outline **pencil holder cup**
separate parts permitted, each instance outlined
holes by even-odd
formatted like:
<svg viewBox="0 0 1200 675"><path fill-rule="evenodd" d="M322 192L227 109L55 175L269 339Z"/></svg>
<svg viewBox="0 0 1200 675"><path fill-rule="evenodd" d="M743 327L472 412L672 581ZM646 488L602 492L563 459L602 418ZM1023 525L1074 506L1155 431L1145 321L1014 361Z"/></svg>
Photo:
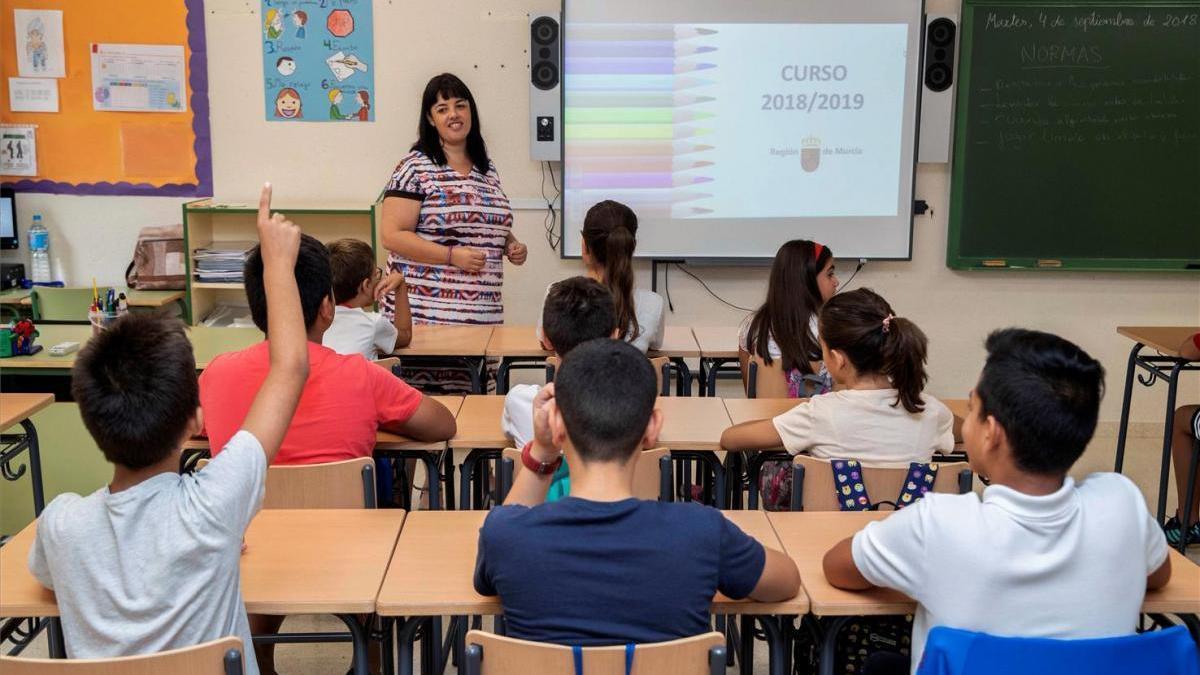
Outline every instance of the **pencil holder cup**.
<svg viewBox="0 0 1200 675"><path fill-rule="evenodd" d="M107 311L95 311L90 316L90 320L93 335L97 335L106 329L122 315L117 311L105 312Z"/></svg>

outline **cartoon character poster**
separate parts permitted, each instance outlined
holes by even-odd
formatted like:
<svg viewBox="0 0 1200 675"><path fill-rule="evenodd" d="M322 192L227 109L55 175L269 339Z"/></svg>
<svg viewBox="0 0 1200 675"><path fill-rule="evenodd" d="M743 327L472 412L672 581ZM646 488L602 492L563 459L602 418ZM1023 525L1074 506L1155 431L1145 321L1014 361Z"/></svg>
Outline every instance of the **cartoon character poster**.
<svg viewBox="0 0 1200 675"><path fill-rule="evenodd" d="M371 0L260 0L259 33L263 42L265 112L267 121L374 122L373 21Z"/></svg>

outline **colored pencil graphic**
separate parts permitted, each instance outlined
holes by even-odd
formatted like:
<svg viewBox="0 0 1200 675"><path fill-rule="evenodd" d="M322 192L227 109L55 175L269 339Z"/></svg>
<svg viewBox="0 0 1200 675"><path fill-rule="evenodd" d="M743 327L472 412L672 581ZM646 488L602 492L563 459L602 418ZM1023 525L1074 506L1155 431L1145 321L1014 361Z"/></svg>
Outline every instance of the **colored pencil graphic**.
<svg viewBox="0 0 1200 675"><path fill-rule="evenodd" d="M632 75L586 74L581 75L569 74L571 90L580 91L639 92L646 91L680 91L692 88L714 85L714 81L710 80L670 75Z"/></svg>
<svg viewBox="0 0 1200 675"><path fill-rule="evenodd" d="M616 199L615 195L619 194L622 202L630 206L639 208L648 205L675 205L707 199L713 197L712 193L693 192L687 187L679 188L657 188L633 189L617 192L611 189L580 189L576 191L577 199L580 203L593 203L608 199Z"/></svg>
<svg viewBox="0 0 1200 675"><path fill-rule="evenodd" d="M590 173L568 175L566 179L566 187L579 189L666 188L682 187L712 182L712 178L702 176L674 175L668 172L662 173Z"/></svg>
<svg viewBox="0 0 1200 675"><path fill-rule="evenodd" d="M582 156L572 159L572 171L578 170L582 172L620 172L624 171L643 172L678 172L689 171L712 166L714 162L708 161L699 161L666 157L596 157Z"/></svg>
<svg viewBox="0 0 1200 675"><path fill-rule="evenodd" d="M697 207L676 206L657 204L653 205L643 205L632 207L640 219L653 218L665 219L687 217L697 217L712 213L712 209ZM628 204L621 193L609 193L612 199Z"/></svg>
<svg viewBox="0 0 1200 675"><path fill-rule="evenodd" d="M579 58L623 56L629 58L684 57L710 53L717 51L715 46L696 46L676 43L672 40L650 41L604 41L570 40L564 46L565 57L569 60Z"/></svg>
<svg viewBox="0 0 1200 675"><path fill-rule="evenodd" d="M666 140L692 138L712 133L712 129L689 127L680 127L673 124L577 124L565 127L564 138L569 141L574 140Z"/></svg>
<svg viewBox="0 0 1200 675"><path fill-rule="evenodd" d="M630 75L635 74L683 74L713 69L717 65L710 63L697 63L679 62L673 57L665 58L602 58L566 59L566 69L575 75L604 74Z"/></svg>
<svg viewBox="0 0 1200 675"><path fill-rule="evenodd" d="M673 93L579 93L567 91L565 103L568 109L573 107L588 108L627 107L655 107L678 108L715 101L715 97Z"/></svg>
<svg viewBox="0 0 1200 675"><path fill-rule="evenodd" d="M679 41L712 35L719 32L713 29L698 27L669 24L594 23L596 24L571 24L566 32L566 43L583 40L619 42L632 41Z"/></svg>
<svg viewBox="0 0 1200 675"><path fill-rule="evenodd" d="M575 140L568 144L568 155L575 156L615 157L632 156L678 157L684 155L713 150L715 146L685 141L630 141L622 142Z"/></svg>
<svg viewBox="0 0 1200 675"><path fill-rule="evenodd" d="M693 122L714 117L713 113L698 111L675 110L665 107L589 108L578 107L573 109L569 107L565 110L564 119L567 124L669 124Z"/></svg>

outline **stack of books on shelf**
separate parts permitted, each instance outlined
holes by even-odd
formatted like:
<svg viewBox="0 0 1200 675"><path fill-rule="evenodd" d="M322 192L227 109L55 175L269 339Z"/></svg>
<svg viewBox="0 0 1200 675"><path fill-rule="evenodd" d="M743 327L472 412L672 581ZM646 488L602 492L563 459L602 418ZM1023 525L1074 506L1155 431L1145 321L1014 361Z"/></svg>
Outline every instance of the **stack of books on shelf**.
<svg viewBox="0 0 1200 675"><path fill-rule="evenodd" d="M214 242L207 247L198 248L193 251L194 273L197 281L209 283L241 283L243 279L243 265L248 252L256 243L250 241L231 241L227 242Z"/></svg>

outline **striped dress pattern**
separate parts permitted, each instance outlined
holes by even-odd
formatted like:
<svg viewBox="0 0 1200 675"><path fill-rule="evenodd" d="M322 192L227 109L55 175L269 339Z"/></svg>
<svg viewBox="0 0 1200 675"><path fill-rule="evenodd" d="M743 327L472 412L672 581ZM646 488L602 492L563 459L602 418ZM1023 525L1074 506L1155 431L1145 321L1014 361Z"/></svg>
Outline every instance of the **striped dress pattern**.
<svg viewBox="0 0 1200 675"><path fill-rule="evenodd" d="M388 269L403 273L408 287L410 305L414 324L495 325L503 322L502 282L505 245L513 223L513 215L494 165L490 163L486 174L473 167L469 175L463 176L448 165L437 165L421 151L412 151L403 158L395 169L385 191L385 196L419 200L421 204L415 233L422 238L442 245L471 247L486 252L485 268L479 273L471 273L450 265L420 263L389 252ZM410 383L427 391L455 392L467 388L461 379L466 375L453 375L451 369L413 370ZM394 297L388 296L383 301L383 312L390 320L394 313Z"/></svg>

